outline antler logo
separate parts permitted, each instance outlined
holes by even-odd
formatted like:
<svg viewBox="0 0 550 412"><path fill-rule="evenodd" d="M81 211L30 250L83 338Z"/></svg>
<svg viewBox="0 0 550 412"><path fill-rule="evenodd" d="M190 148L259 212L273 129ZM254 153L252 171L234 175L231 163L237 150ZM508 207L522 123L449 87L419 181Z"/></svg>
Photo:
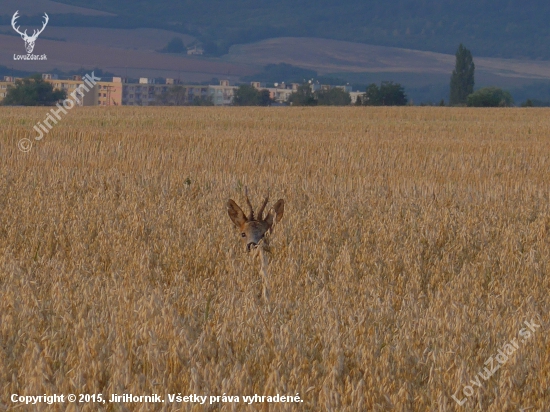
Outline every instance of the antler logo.
<svg viewBox="0 0 550 412"><path fill-rule="evenodd" d="M18 17L18 11L16 11L13 16L11 21L13 29L19 34L20 34L25 43L25 46L27 53L32 54L35 44L35 42L38 37L45 28L49 20L48 14L44 13L44 20L42 28L39 30L34 30L32 36L27 36L27 29L23 33L19 29L20 25L16 27L16 21Z"/></svg>

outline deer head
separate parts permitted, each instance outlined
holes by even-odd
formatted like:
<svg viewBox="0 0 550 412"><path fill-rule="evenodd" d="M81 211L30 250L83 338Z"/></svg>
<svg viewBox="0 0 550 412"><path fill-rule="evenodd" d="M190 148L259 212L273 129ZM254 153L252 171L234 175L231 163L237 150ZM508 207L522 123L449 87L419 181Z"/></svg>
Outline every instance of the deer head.
<svg viewBox="0 0 550 412"><path fill-rule="evenodd" d="M228 200L227 207L229 216L239 231L242 240L245 246L246 251L250 251L252 248L256 248L267 233L271 233L273 226L282 219L284 211L284 200L280 198L269 212L265 218L263 218L263 213L269 198L269 193L265 198L255 217L254 211L248 196L247 188L245 188L246 201L249 208L249 215L247 216L237 204L231 199Z"/></svg>
<svg viewBox="0 0 550 412"><path fill-rule="evenodd" d="M49 20L48 14L44 13L44 20L42 28L39 30L34 30L32 36L28 36L25 29L25 32L21 32L19 29L20 25L16 27L16 21L18 17L18 11L16 11L12 18L12 21L11 21L13 29L22 37L25 42L25 47L28 54L32 53L35 45L36 40L40 34L45 28Z"/></svg>

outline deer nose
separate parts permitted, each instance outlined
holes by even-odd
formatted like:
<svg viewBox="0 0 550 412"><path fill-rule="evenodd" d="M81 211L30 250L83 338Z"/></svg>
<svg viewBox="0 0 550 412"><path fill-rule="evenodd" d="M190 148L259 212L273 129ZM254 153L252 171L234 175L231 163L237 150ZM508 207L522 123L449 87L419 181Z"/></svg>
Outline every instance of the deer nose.
<svg viewBox="0 0 550 412"><path fill-rule="evenodd" d="M252 249L250 248L256 248L257 246L257 244L253 242L251 242L247 244L247 250L248 252Z"/></svg>

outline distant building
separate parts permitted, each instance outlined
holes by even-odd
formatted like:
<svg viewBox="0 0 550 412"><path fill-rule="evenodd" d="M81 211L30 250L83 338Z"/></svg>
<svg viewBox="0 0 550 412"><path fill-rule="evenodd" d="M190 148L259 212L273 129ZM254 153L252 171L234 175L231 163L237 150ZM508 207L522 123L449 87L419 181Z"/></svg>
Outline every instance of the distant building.
<svg viewBox="0 0 550 412"><path fill-rule="evenodd" d="M278 104L285 104L288 100L289 98L297 89L296 90L292 88L284 88L285 84L283 82L280 87L268 88L266 89L269 91L271 99Z"/></svg>
<svg viewBox="0 0 550 412"><path fill-rule="evenodd" d="M190 55L203 55L204 51L204 50L202 47L194 46L187 49L187 54Z"/></svg>
<svg viewBox="0 0 550 412"><path fill-rule="evenodd" d="M15 78L11 76L4 76L4 77L3 81L0 81L0 101L2 101L6 96L8 86L14 86L15 84Z"/></svg>
<svg viewBox="0 0 550 412"><path fill-rule="evenodd" d="M229 80L221 80L219 86L213 85L208 86L208 97L212 98L213 103L217 106L226 105L231 105L233 102L234 93L237 88L236 86L229 86Z"/></svg>
<svg viewBox="0 0 550 412"><path fill-rule="evenodd" d="M90 92L85 92L83 98L76 103L83 106L117 106L121 105L138 106L148 106L157 104L159 96L167 92L174 87L179 87L178 98L181 104L192 104L195 99L211 99L215 106L232 105L236 86L231 86L229 80L221 80L219 85L182 85L179 79L167 78L160 84L156 84L155 79L144 77L139 79L139 83L128 83L127 79L122 77L114 77L108 81L98 81ZM282 83L270 88L264 88L260 82L249 83L258 90L265 89L269 91L271 99L277 104L285 104L291 95L300 87L300 83L293 83L289 86ZM43 74L42 78L53 85L54 89L65 90L68 96L81 84L85 84L82 77L78 75L72 76L68 80L58 79L54 74ZM351 86L338 86L320 85L313 82L310 86L313 91L320 90L329 90L333 88L339 88L350 93L352 105L365 93L359 92L351 92ZM3 81L0 81L0 102L6 95L8 85L14 85L16 79L12 76L5 76Z"/></svg>
<svg viewBox="0 0 550 412"><path fill-rule="evenodd" d="M126 83L122 80L126 80L119 77L113 77L112 82L102 81L97 82L98 106L118 106L122 105L122 100L123 88Z"/></svg>
<svg viewBox="0 0 550 412"><path fill-rule="evenodd" d="M351 104L354 105L357 101L358 98L361 98L362 101L364 94L365 96L365 92L349 92L350 94L351 100Z"/></svg>
<svg viewBox="0 0 550 412"><path fill-rule="evenodd" d="M157 85L144 82L142 82L140 78L140 84L130 83L122 84L122 105L128 105L149 106L155 101L157 93L161 93L169 88L167 85Z"/></svg>
<svg viewBox="0 0 550 412"><path fill-rule="evenodd" d="M55 79L45 79L47 82L52 84L54 89L59 90L64 90L67 94L67 98L71 98L78 106L94 106L98 105L98 86L97 82L91 89L88 84L84 83L80 75L80 80L71 80L62 80L57 78ZM72 99L71 95L80 85L84 85L84 89L81 89L82 93L75 94L76 98Z"/></svg>
<svg viewBox="0 0 550 412"><path fill-rule="evenodd" d="M345 85L341 86L332 86L331 88L341 89L342 90L346 92L351 93L352 91L352 87L349 85Z"/></svg>

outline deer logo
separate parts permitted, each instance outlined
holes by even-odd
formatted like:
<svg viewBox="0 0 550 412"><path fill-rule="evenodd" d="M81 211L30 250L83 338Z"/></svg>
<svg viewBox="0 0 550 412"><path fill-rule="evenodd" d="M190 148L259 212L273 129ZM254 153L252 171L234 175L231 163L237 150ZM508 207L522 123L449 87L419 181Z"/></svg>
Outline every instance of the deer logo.
<svg viewBox="0 0 550 412"><path fill-rule="evenodd" d="M19 34L20 34L25 43L25 47L28 54L32 53L35 45L35 41L45 28L49 20L48 14L44 13L44 20L42 28L39 30L34 30L32 36L27 36L27 29L23 33L19 29L20 25L16 27L16 20L19 18L18 11L16 11L13 16L11 21L13 29Z"/></svg>

